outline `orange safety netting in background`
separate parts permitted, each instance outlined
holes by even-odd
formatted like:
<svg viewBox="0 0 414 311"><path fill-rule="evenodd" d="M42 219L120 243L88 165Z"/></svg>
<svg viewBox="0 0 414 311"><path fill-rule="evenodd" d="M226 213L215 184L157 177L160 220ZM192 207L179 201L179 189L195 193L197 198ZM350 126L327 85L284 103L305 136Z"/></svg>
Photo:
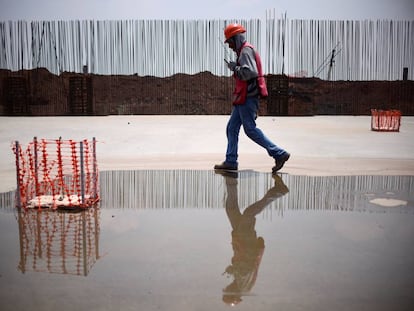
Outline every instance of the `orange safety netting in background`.
<svg viewBox="0 0 414 311"><path fill-rule="evenodd" d="M381 110L371 109L371 130L376 131L381 131L398 132L400 127L401 121L401 112L398 110Z"/></svg>
<svg viewBox="0 0 414 311"><path fill-rule="evenodd" d="M50 207L54 209L59 207L66 208L80 207L84 208L92 205L99 201L98 180L98 173L96 155L96 142L95 138L91 141L83 140L79 142L71 140L64 140L60 139L52 140L34 138L33 142L29 143L27 147L23 148L17 141L13 144L13 148L16 158L17 188L17 194L16 203L18 207L28 208L43 207Z"/></svg>

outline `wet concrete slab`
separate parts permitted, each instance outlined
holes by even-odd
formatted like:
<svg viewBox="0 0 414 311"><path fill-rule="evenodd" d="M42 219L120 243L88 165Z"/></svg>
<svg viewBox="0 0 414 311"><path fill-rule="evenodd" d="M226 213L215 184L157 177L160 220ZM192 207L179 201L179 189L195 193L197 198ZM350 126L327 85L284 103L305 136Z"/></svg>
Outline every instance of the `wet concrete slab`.
<svg viewBox="0 0 414 311"><path fill-rule="evenodd" d="M100 176L101 201L98 206L79 213L24 211L19 213L14 207L14 191L0 193L0 242L2 253L0 257L0 310L226 310L233 304L240 310L408 310L414 305L414 250L414 176L300 176L286 174L274 175L245 169L236 174L220 174L205 170L124 170L120 171L101 171Z"/></svg>
<svg viewBox="0 0 414 311"><path fill-rule="evenodd" d="M192 115L180 116L135 116L67 117L0 117L0 193L14 189L16 183L15 158L11 148L13 142L17 140L25 147L35 136L39 139L71 139L77 141L96 137L98 166L100 170L135 169L192 169L211 170L216 163L221 163L224 159L226 147L226 126L229 116L196 116ZM283 168L281 172L298 175L322 175L326 176L343 175L414 175L414 117L402 116L400 132L379 132L371 131L371 116L268 117L260 116L257 120L257 125L272 141L290 152L292 156ZM268 156L265 150L250 140L242 131L239 140L239 168L267 172L274 166L274 160Z"/></svg>

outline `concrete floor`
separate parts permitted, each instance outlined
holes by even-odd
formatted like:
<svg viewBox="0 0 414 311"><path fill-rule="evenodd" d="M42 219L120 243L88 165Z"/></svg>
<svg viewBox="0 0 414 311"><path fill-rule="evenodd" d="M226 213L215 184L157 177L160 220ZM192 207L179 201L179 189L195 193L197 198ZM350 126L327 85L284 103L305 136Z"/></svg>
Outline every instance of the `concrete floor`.
<svg viewBox="0 0 414 311"><path fill-rule="evenodd" d="M109 116L99 117L0 117L0 192L15 189L15 160L11 148L12 142L17 140L24 146L36 136L40 138L58 138L78 140L96 138L98 142L97 151L99 170L126 169L212 169L214 164L223 161L226 147L225 127L229 116ZM258 117L257 124L272 141L290 152L292 156L281 172L298 175L414 175L414 117L403 117L400 132L375 132L370 129L371 116L316 116L314 117ZM265 150L251 141L241 131L239 147L239 168L268 172L274 164L273 159L268 156Z"/></svg>
<svg viewBox="0 0 414 311"><path fill-rule="evenodd" d="M269 138L292 154L279 176L268 174L274 164L262 148L254 144L242 132L240 139L240 172L237 179L212 172L213 164L223 161L226 144L225 129L228 116L112 116L98 117L0 118L0 226L0 244L2 248L0 259L0 310L7 310L207 310L228 310L229 305L238 304L238 310L409 310L413 303L414 266L413 236L414 117L404 117L398 134L370 131L370 117L260 117L257 124ZM34 136L38 138L89 139L96 136L101 198L100 208L79 213L17 212L12 203L14 195L10 191L16 189L15 159L11 149L13 141L18 140L24 147ZM253 269L243 273L248 258L255 258Z"/></svg>

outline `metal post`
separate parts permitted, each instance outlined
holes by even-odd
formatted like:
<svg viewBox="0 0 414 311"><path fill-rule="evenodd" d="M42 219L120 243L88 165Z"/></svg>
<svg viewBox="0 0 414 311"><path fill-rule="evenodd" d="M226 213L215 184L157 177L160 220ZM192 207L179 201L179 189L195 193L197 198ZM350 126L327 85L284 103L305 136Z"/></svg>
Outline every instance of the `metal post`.
<svg viewBox="0 0 414 311"><path fill-rule="evenodd" d="M21 208L21 204L20 181L20 167L19 148L20 150L19 142L17 141L15 141L16 159L16 177L17 181L16 200L17 201L16 204L17 208Z"/></svg>
<svg viewBox="0 0 414 311"><path fill-rule="evenodd" d="M38 157L37 148L38 144L36 135L33 139L34 147L34 162L35 168L34 166L35 174L35 192L36 196L39 196L39 190L38 173Z"/></svg>
<svg viewBox="0 0 414 311"><path fill-rule="evenodd" d="M404 67L403 70L403 81L407 81L408 79L408 67Z"/></svg>
<svg viewBox="0 0 414 311"><path fill-rule="evenodd" d="M85 201L85 190L84 171L84 162L83 147L83 143L81 140L80 145L80 162L81 186L81 204L84 205Z"/></svg>
<svg viewBox="0 0 414 311"><path fill-rule="evenodd" d="M96 139L97 138L93 137L93 177L93 184L94 198L95 200L98 196L97 189L97 167L96 150Z"/></svg>
<svg viewBox="0 0 414 311"><path fill-rule="evenodd" d="M65 194L63 166L62 155L62 139L60 136L59 139L57 143L57 151L58 171L58 177L57 175L58 181L58 187L60 187L59 191L61 196L64 196ZM69 193L65 193L69 196L71 194Z"/></svg>

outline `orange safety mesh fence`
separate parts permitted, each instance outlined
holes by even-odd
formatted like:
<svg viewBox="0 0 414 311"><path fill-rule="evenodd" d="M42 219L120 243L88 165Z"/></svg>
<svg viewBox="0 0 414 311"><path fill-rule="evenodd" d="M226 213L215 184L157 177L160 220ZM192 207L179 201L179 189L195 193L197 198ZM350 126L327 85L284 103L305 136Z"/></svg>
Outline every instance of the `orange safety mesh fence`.
<svg viewBox="0 0 414 311"><path fill-rule="evenodd" d="M34 138L33 142L29 143L27 147L23 148L17 141L13 144L13 148L16 158L17 190L16 206L26 208L42 208L47 207L55 209L60 208L71 208L78 207L83 208L91 206L99 201L99 196L98 173L96 155L96 140L89 141L85 140L78 142L71 140L54 139L56 140L40 139Z"/></svg>
<svg viewBox="0 0 414 311"><path fill-rule="evenodd" d="M401 112L398 110L381 110L371 109L371 130L376 131L381 131L398 132L400 127L401 121Z"/></svg>

